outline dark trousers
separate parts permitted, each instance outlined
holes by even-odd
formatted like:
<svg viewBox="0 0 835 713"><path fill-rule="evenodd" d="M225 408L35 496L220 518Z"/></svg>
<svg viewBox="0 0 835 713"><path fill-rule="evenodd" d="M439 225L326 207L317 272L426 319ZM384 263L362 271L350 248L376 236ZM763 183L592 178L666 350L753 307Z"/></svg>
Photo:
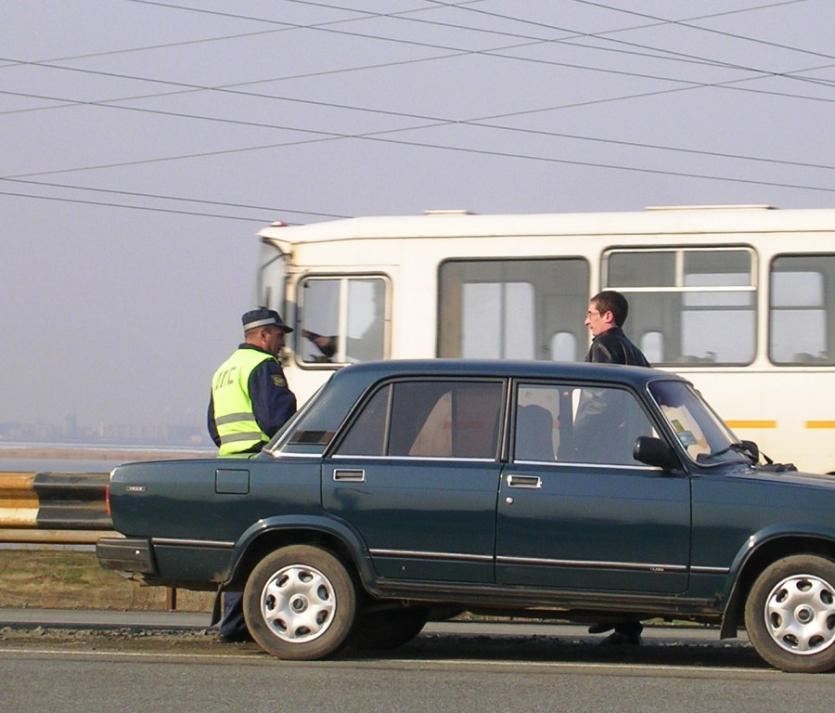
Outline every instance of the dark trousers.
<svg viewBox="0 0 835 713"><path fill-rule="evenodd" d="M246 634L247 630L243 615L242 604L242 592L234 591L225 591L223 594L223 613L219 625L219 634L222 636L233 636Z"/></svg>

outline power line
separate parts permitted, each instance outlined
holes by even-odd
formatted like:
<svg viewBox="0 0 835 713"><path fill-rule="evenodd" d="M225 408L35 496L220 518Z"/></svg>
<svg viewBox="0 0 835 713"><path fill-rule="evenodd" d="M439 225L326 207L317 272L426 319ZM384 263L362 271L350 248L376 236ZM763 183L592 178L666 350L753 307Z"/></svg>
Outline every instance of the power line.
<svg viewBox="0 0 835 713"><path fill-rule="evenodd" d="M610 143L623 143L616 140L603 139L599 137L584 137L573 135L559 134L555 132L541 132L498 125L480 123L476 120L464 120L458 121L436 117L432 117L402 112L392 112L345 105L339 105L329 102L313 102L309 100L300 100L288 97L279 97L255 94L257 96L285 101L292 101L317 104L332 107L412 118L435 120L438 126L453 123L474 125L506 131L516 131L584 140L596 141ZM304 131L310 133L325 134L330 138L368 138L368 135L337 134L330 132L314 132L296 127L279 126L262 122L249 122L186 114L178 112L165 112L158 110L149 110L136 107L118 107L92 102L78 102L78 103L126 110L143 111L151 113L159 113L168 115L222 122L298 131ZM800 162L786 162L760 157L751 157L713 152L700 152L690 149L679 149L675 147L657 146L645 144L641 148L652 148L663 150L675 151L679 150L689 153L702 153L710 155L751 160L784 163L790 165L803 165L814 168L829 168L829 167L816 164L804 164ZM502 118L541 111L550 111L564 106L518 112L506 115L500 115L487 118ZM130 78L161 83L171 83L164 80L156 80L128 75L117 75ZM391 130L383 133L418 129L423 128L431 128L432 125ZM117 165L128 165L145 162L127 162L120 164L109 164L100 167L111 167ZM200 155L216 155L225 151L188 155L188 157ZM36 174L22 174L25 175L44 175L64 171L49 171ZM664 93L677 90L666 90L662 92L646 93L640 96ZM279 145L295 145L308 142L287 142ZM170 159L150 159L151 162L162 160L174 160L182 157L170 157ZM195 90L204 89L198 85L185 85ZM719 86L724 83L715 83L706 85L698 84L696 86ZM69 169L69 171L82 170L89 170L95 166L83 168ZM810 99L825 101L833 101L815 97L803 97ZM749 79L733 80L723 84L729 84L735 81L749 81ZM75 70L76 68L57 67L58 69ZM51 97L37 97L46 99L65 100ZM279 146L274 144L262 148L269 148ZM183 83L173 83L179 85L184 85ZM759 92L761 90L747 90ZM240 149L244 150L255 150L253 149Z"/></svg>
<svg viewBox="0 0 835 713"><path fill-rule="evenodd" d="M24 198L53 201L77 204L92 205L104 207L118 208L194 216L254 222L262 224L269 222L271 218L262 219L249 217L204 213L172 209L147 207L123 204L48 196L5 191L0 191L0 195Z"/></svg>
<svg viewBox="0 0 835 713"><path fill-rule="evenodd" d="M808 0L777 0L777 1L741 8L716 12L708 14L686 18L677 21L660 19L651 23L642 25L612 30L604 34L625 32L637 29L644 29L669 24L672 22L689 22L751 12L783 6L808 2Z"/></svg>
<svg viewBox="0 0 835 713"><path fill-rule="evenodd" d="M129 48L48 58L43 58L37 61L50 62L56 62L96 58L106 56L177 47L258 36L296 30L302 28L293 26L275 29L254 31L245 33L229 34L214 37L142 46ZM371 13L381 17L405 16L410 14L437 10L433 7L422 7L390 13ZM303 26L305 28L342 24L367 20L365 17L335 20ZM466 0L459 5L465 5L479 3L486 0ZM16 66L16 62L11 64L0 65L0 69ZM284 0L288 2L295 0Z"/></svg>
<svg viewBox="0 0 835 713"><path fill-rule="evenodd" d="M634 55L648 58L730 68L740 67L727 62L672 52L668 50L631 43L623 43L631 46L642 47L652 50L653 54L637 51L586 45L567 41L573 38L599 38L609 41L620 42L616 40L609 40L606 35L669 24L681 24L690 20L677 21L658 18L658 22L634 27L595 33L587 33L573 29L535 23L513 17L461 6L469 3L452 4L428 0L443 8L459 9L546 27L570 33L568 37L558 38L545 38L500 30L481 28L454 23L408 17L404 17L405 13L379 13L309 0L285 0L283 1L306 6L319 7L358 13L362 13L369 18L388 17L393 19L490 34L496 34L524 39L535 40L535 44L544 43L562 44L600 51ZM804 2L808 0L783 0L783 2L769 4L767 7ZM709 14L690 19L704 19L732 14L727 12ZM739 10L732 12L743 12Z"/></svg>
<svg viewBox="0 0 835 713"><path fill-rule="evenodd" d="M376 40L451 51L462 51L461 48L364 33L348 32L321 26L317 27L304 25L298 25L281 21L191 7L155 0L125 0L130 2L213 15L276 24L291 25L301 29L312 29L319 31ZM676 57L682 57L704 61L723 67L779 76L785 76L762 69L724 62L627 41L600 36L605 41L659 52ZM570 33L575 37L597 37L594 33L579 32L572 29L531 21L469 7L446 3L439 0L424 0L439 6L449 8L458 8L466 12L478 13ZM561 66L572 66L545 60L499 54L489 50L476 50L471 53L505 59ZM791 79L818 84L828 84L818 79L784 75ZM655 77L646 75L650 78L664 79L668 81L684 81L673 78ZM580 45L587 49L598 50L603 49L595 46ZM550 41L559 43L565 40L555 39ZM617 69L611 72L618 73Z"/></svg>
<svg viewBox="0 0 835 713"><path fill-rule="evenodd" d="M590 33L578 33L578 36L601 39L605 41L664 53L674 57L702 60L722 67L786 77L798 81L831 86L830 82L813 78L769 72L759 68L711 59L696 55L646 45L597 35ZM466 12L470 12L532 25L567 32L575 32L571 29L531 20L527 20L511 16L475 8L460 8ZM454 6L440 0L424 0L445 8ZM796 48L796 51L814 54L834 60L835 56L820 54ZM595 50L595 46L572 44ZM658 20L664 19L651 16L646 16Z"/></svg>
<svg viewBox="0 0 835 713"><path fill-rule="evenodd" d="M119 97L102 101L102 103L153 98L221 89L228 89L258 84L376 69L454 58L478 53L478 50L462 50L438 55L342 68L260 79L211 87ZM54 62L93 57L203 42L231 39L253 35L274 33L298 29L292 27L235 35L227 35L215 38L116 50L111 51L37 60L41 62ZM727 15L755 11L782 5L804 2L808 0L780 0L782 1L758 5L746 8L690 17L687 21L707 19ZM661 26L669 23L663 21L609 30L594 34L595 37ZM3 111L0 115L32 112L73 106L75 101L67 104ZM549 43L557 40L542 40L537 42L507 45L490 48L486 51L495 52ZM419 8L387 14L377 13L381 16L394 17L434 9L435 8ZM362 20L366 18L352 18L345 20L330 21L318 25L335 24ZM459 4L455 7L483 2L485 0L468 0ZM0 67L0 68L20 66L20 62L13 62ZM298 3L318 5L307 0L291 0ZM795 74L811 69L800 69L786 74ZM586 45L565 43L589 49ZM692 62L716 66L711 62ZM662 59L659 55L641 55ZM558 40L563 43L572 36ZM592 46L591 49L607 49ZM464 29L478 29L461 26ZM607 51L620 51L608 49Z"/></svg>
<svg viewBox="0 0 835 713"><path fill-rule="evenodd" d="M275 100L343 108L389 115L414 116L399 112L321 102L233 89L219 88L127 74L56 65L47 63L0 58L19 63L64 71L175 86L193 90L206 90L237 95ZM113 104L114 100L99 102L66 99L22 92L0 91L4 94L57 101L63 103L78 104L190 118L197 118L256 126L264 126L262 122L250 122L191 115L181 112L169 112L164 110L122 106ZM655 79L685 84L692 88L698 87L728 85L774 75L764 71L763 76L719 83L706 83L618 70L603 69L570 63L555 62L544 60L535 60L540 63L553 64L560 66L648 79ZM816 101L833 101L832 99L765 90L731 87L730 88L772 95ZM139 2L148 0L129 0ZM270 127L274 128L291 128L289 127Z"/></svg>
<svg viewBox="0 0 835 713"><path fill-rule="evenodd" d="M112 168L143 165L188 159L209 157L234 154L315 143L330 141L347 138L365 138L361 135L353 136L345 134L310 139L259 145L229 149L223 149L170 156L109 163L46 171L33 172L10 175L3 178L27 178L41 176L62 174L93 170L100 170Z"/></svg>
<svg viewBox="0 0 835 713"><path fill-rule="evenodd" d="M551 62L546 60L536 60L532 58L522 58L509 55L489 54L498 51L531 45L527 43L522 45L510 45L489 50L460 50L456 48L455 52L446 55L388 63L376 64L363 67L327 71L287 76L226 85L214 86L189 85L184 83L175 83L164 80L111 73L98 72L94 70L87 70L80 68L70 68L53 65L44 61L32 62L27 62L20 60L8 60L13 63L4 66L26 65L26 64L70 71L75 71L136 80L157 83L171 84L177 86L184 85L187 89L172 92L162 92L109 99L98 103L88 102L87 103L100 106L110 103L178 94L205 91L231 91L232 88L249 85L312 76L321 76L325 74L339 73L359 69L375 68L442 59L471 54L486 54L493 56L516 61L529 61L548 64L554 64L571 68L608 73L618 73L618 70L612 70L584 65ZM65 102L58 106L27 108L0 112L0 115L61 108L79 103L73 100L64 100L56 98L55 101ZM763 78L769 76L792 76L810 69L800 69L791 72L777 73L761 71L761 76L740 80L745 81ZM787 93L776 93L763 90L752 90L758 93L766 93L781 96L814 100L819 100L821 98ZM689 80L680 80L676 78L664 77L635 73L629 75L641 78L660 79L666 81L684 82ZM292 100L281 97L253 92L232 92L262 98ZM749 8L744 11L749 11L766 7L771 7L777 4L785 4L806 1L804 0L785 0L781 3L772 3L768 5ZM572 43L566 43L574 46L609 51L623 52L623 50L615 50ZM322 5L321 3L313 3L308 0L289 0L303 4ZM596 36L616 32L622 32L626 29L621 29L587 36ZM702 18L712 17L718 14L730 14L726 12L700 16ZM383 14L377 13L369 13L365 11L355 11L377 16ZM656 55L641 55L662 59L667 59ZM482 0L471 0L467 3L461 3L461 5L477 2ZM531 44L539 44L543 42L551 42L549 39ZM714 66L718 63L710 61L705 62ZM138 2L146 2L146 0L128 0ZM553 40L553 42L564 42L564 40ZM301 27L309 28L314 26L310 25ZM393 17L398 14L384 15ZM181 8L188 9L198 11L194 8ZM690 83L699 85L698 81ZM816 67L811 69L819 69L824 67ZM403 14L410 11L404 11L399 14ZM664 21L656 24L666 24ZM628 54L642 54L630 52ZM164 6L171 7L170 3ZM22 93L18 96L27 96ZM734 12L742 12L742 9ZM40 97L48 100L48 97ZM294 28L282 28L286 29L296 29ZM466 10L471 8L461 8ZM145 110L151 112L155 110Z"/></svg>
<svg viewBox="0 0 835 713"><path fill-rule="evenodd" d="M0 57L0 61L10 61L25 65L54 69L61 71L77 73L173 86L195 90L214 91L236 95L285 101L308 101L315 103L311 100L298 100L292 98L239 90L220 88L183 82L134 75L58 65L48 63L13 59ZM494 55L505 59L516 60L605 73L638 78L673 82L691 85L702 85L703 83L669 77L618 70L606 69L570 63L538 59L539 60L502 55ZM4 93L26 97L26 93L20 93L5 91ZM93 105L104 105L97 102L78 102ZM151 0L128 0L134 2L145 2ZM54 99L58 101L66 101L62 99ZM47 98L33 95L37 98ZM159 110L146 110L150 112Z"/></svg>
<svg viewBox="0 0 835 713"><path fill-rule="evenodd" d="M302 141L263 145L150 159L37 173L21 174L12 177L17 178L109 168L191 158L198 158L314 143L319 143L347 138L362 139L400 145L460 152L506 158L616 170L707 180L714 180L746 184L785 188L810 190L835 193L835 188L712 175L614 164L592 162L496 151L399 139L385 138L384 134L401 132L406 129L394 129L363 134L330 136Z"/></svg>
<svg viewBox="0 0 835 713"><path fill-rule="evenodd" d="M10 182L30 185L102 193L107 193L119 195L150 198L173 201L259 210L336 218L343 218L350 217L344 215L291 209L283 207L254 205L220 201L207 199L199 199L177 196L94 187L39 181L0 177L0 181Z"/></svg>
<svg viewBox="0 0 835 713"><path fill-rule="evenodd" d="M37 61L52 62L57 62L96 58L108 56L160 49L165 49L221 41L246 38L275 33L284 31L280 29L271 29L244 33L232 34L200 39L189 40L113 50L72 55L47 58L43 58ZM16 66L16 62L0 65L0 70Z"/></svg>
<svg viewBox="0 0 835 713"><path fill-rule="evenodd" d="M284 76L206 87L196 85L192 88L173 91L115 97L94 102L31 94L22 92L0 91L0 93L31 98L38 98L59 103L46 106L0 111L0 116L5 115L60 109L81 105L105 106L119 102L156 98L208 91L220 91L234 88L294 79L316 77L362 70L382 68L433 61L462 56L473 53L468 51L428 57L365 65L349 68L326 70L301 74ZM564 105L555 108L571 108L580 106L668 93L691 89L710 87L723 87L756 93L804 100L830 102L834 100L822 97L775 91L743 88L734 85L751 81L755 81L771 77L772 73L713 83L691 82L689 87L634 94ZM240 92L246 96L287 101L308 101L267 94ZM835 64L825 64L784 72L783 75L828 69ZM518 111L514 114L524 114L545 110L538 109ZM142 109L149 113L166 113L161 110ZM162 84L165 80L148 80ZM369 111L384 111L380 110L363 109ZM576 68L585 69L581 64Z"/></svg>
<svg viewBox="0 0 835 713"><path fill-rule="evenodd" d="M22 66L33 66L62 71L151 83L208 91L212 91L264 98L279 98L270 95L226 89L218 89L208 86L122 73L59 65L52 63L0 57L0 61L10 62ZM696 83L691 81L667 76L596 67L572 63L510 55L496 54L491 51L475 51L475 53L507 60L585 70L631 77L681 83ZM426 46L460 52L459 48L419 43ZM747 69L749 71L778 76L783 76L763 70ZM143 2L151 0L128 0L134 2ZM375 36L379 39L389 39Z"/></svg>
<svg viewBox="0 0 835 713"><path fill-rule="evenodd" d="M490 119L502 119L552 111L576 105L561 105L460 120L408 112L398 112L329 102L282 97L271 97L285 101L405 118L427 121L432 123L387 130L381 133L392 133L440 127L453 124L585 141L590 141L652 149L804 167L828 169L832 166L812 163L700 150L563 133L507 126L500 124L486 123ZM174 117L201 120L262 128L267 128L314 134L335 139L348 138L368 138L377 134L362 135L316 130L264 122L258 122L135 107L79 101L80 105L89 105L118 110L157 114ZM67 101L62 98L11 92L0 92L59 101ZM693 87L685 87L674 90L646 93L642 96L686 90ZM57 170L21 176L44 175L63 172ZM708 86L741 89L737 87L726 87L721 83ZM289 142L281 145L295 145L300 142ZM835 99L823 99L819 101L835 102ZM729 80L738 82L748 80ZM102 167L113 167L109 164ZM68 169L72 171L81 169Z"/></svg>
<svg viewBox="0 0 835 713"><path fill-rule="evenodd" d="M828 54L757 38L692 24L687 20L677 20L667 19L648 14L616 7L590 0L570 0L576 3L606 9L611 11L673 24L695 30L764 45L792 51L828 59L835 59L835 55ZM435 0L426 0L430 2L435 2Z"/></svg>
<svg viewBox="0 0 835 713"><path fill-rule="evenodd" d="M437 55L430 57L379 63L348 68L325 70L307 73L240 82L203 88L185 89L164 92L116 97L99 101L95 105L105 105L118 102L156 98L227 89L286 80L330 75L370 69L386 68L396 66L433 61L466 55L470 52L461 52L442 55ZM79 100L62 100L57 98L52 101L62 101L66 103L12 110L0 111L0 116L10 114L26 113L65 108L85 103ZM270 98L277 98L270 95L253 94L257 97ZM20 93L21 96L40 97ZM17 66L9 64L4 66Z"/></svg>
<svg viewBox="0 0 835 713"><path fill-rule="evenodd" d="M233 119L157 109L109 104L97 102L80 100L71 100L43 95L37 95L29 93L0 90L0 94L22 97L67 102L79 106L90 106L109 109L197 120L202 120L233 125L239 125L260 128L282 129L295 132L321 134L326 132L290 126L284 126L272 123ZM290 98L284 101L292 101Z"/></svg>
<svg viewBox="0 0 835 713"><path fill-rule="evenodd" d="M386 138L376 138L375 140L390 143L429 148L440 149L493 156L597 168L697 179L725 181L730 182L775 187L818 191L831 193L835 193L835 187L829 187L784 183L749 179L674 171L662 169L652 169L641 167L573 160L486 150L442 145Z"/></svg>
<svg viewBox="0 0 835 713"><path fill-rule="evenodd" d="M250 97L272 99L286 101L303 101L281 96L190 83L121 73L58 65L43 62L20 60L0 57L0 61L10 61L22 65L34 66L63 71L180 87L192 91L214 91ZM488 55L510 60L535 63L643 79L648 79L686 84L694 86L715 86L716 83L694 81L666 76L589 66L575 63L520 57L509 55L494 55L487 51ZM740 82L771 77L791 78L796 76L796 72L810 71L802 69L791 72L777 73L766 70L757 70L752 68L745 71L758 72L758 76L742 78L736 81ZM820 98L782 92L783 96L806 99L818 99ZM759 93L773 93L766 90L750 90ZM812 69L827 68L834 65L822 65ZM122 101L122 99L106 100L107 101ZM824 79L820 83L828 84ZM147 95L145 98L158 95Z"/></svg>

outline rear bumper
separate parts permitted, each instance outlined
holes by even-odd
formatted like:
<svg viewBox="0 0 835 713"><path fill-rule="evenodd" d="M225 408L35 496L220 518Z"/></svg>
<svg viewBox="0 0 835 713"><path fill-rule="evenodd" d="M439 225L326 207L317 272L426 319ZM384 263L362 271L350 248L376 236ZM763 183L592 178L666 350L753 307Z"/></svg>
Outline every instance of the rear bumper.
<svg viewBox="0 0 835 713"><path fill-rule="evenodd" d="M96 545L96 556L102 568L144 575L157 575L157 569L150 540L145 538L101 538Z"/></svg>

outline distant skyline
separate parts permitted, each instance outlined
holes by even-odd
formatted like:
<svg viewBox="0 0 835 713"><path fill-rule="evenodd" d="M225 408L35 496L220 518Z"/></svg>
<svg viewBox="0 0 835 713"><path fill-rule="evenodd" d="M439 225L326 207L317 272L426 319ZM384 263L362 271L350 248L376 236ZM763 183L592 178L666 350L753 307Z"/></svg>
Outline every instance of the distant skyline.
<svg viewBox="0 0 835 713"><path fill-rule="evenodd" d="M835 52L832 48L833 4L827 0L455 0L210 0L69 0L4 3L0 28L0 281L2 352L0 421L62 423L68 415L89 426L102 422L203 428L211 373L240 340L240 314L254 305L259 228L278 218L296 224L359 215L417 214L431 208L461 208L480 213L563 212L643 209L647 205L745 203L794 208L835 207L835 147L830 137L835 99Z"/></svg>
<svg viewBox="0 0 835 713"><path fill-rule="evenodd" d="M74 445L78 444L93 445L141 445L180 446L192 448L212 448L213 444L202 427L191 425L186 426L164 423L154 423L138 424L100 422L91 425L81 424L71 415L59 422L46 422L40 419L34 422L25 423L15 422L0 422L0 452L4 446L22 443L57 444Z"/></svg>

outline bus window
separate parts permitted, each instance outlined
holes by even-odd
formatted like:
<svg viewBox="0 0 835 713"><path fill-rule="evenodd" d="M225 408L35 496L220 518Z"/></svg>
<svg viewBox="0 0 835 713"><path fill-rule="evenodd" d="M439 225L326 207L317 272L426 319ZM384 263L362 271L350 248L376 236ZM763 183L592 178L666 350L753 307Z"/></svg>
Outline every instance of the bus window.
<svg viewBox="0 0 835 713"><path fill-rule="evenodd" d="M749 364L755 356L756 334L756 289L753 251L746 248L720 248L698 249L669 248L644 250L611 250L604 257L604 285L625 293L631 306L625 332L639 344L643 336L658 334L648 341L648 346L657 345L652 364Z"/></svg>
<svg viewBox="0 0 835 713"><path fill-rule="evenodd" d="M640 348L648 361L652 364L663 363L664 359L663 344L663 334L658 331L650 331L642 335L640 341Z"/></svg>
<svg viewBox="0 0 835 713"><path fill-rule="evenodd" d="M305 363L323 363L346 364L385 358L385 328L386 282L382 277L308 277L300 282L298 330L297 342L299 359Z"/></svg>
<svg viewBox="0 0 835 713"><path fill-rule="evenodd" d="M574 344L585 343L586 333L582 318L589 295L589 266L583 258L560 259L513 259L449 260L442 264L439 271L438 356L455 358L517 358L547 360L557 358L575 360L580 357L573 346L568 354L567 338L573 338ZM554 343L559 336L559 347Z"/></svg>
<svg viewBox="0 0 835 713"><path fill-rule="evenodd" d="M834 364L835 360L829 337L835 327L835 255L807 255L803 256L777 256L771 264L771 274L769 336L769 356L772 361L779 364Z"/></svg>
<svg viewBox="0 0 835 713"><path fill-rule="evenodd" d="M551 360L556 361L577 361L580 356L577 352L577 338L573 333L562 331L554 335L551 341Z"/></svg>
<svg viewBox="0 0 835 713"><path fill-rule="evenodd" d="M461 356L465 358L509 358L534 359L534 287L529 283L508 282L504 283L471 283L463 285L462 304L463 318ZM499 315L499 324L504 323L504 330L484 329L485 325L496 324L496 315ZM501 318L503 314L516 315L513 319Z"/></svg>

